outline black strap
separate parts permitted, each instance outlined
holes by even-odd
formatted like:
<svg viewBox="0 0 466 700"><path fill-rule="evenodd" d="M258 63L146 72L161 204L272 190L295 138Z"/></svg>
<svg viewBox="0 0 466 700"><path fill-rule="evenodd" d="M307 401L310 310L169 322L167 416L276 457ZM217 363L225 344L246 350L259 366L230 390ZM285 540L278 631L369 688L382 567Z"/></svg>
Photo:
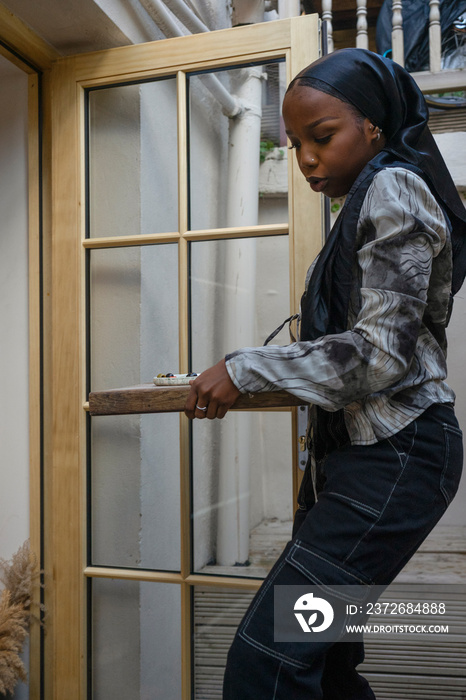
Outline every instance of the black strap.
<svg viewBox="0 0 466 700"><path fill-rule="evenodd" d="M294 335L291 330L291 325L292 321L299 318L301 314L297 313L288 318L268 336L263 345L266 346L270 341L274 339L287 323L289 324L289 333L293 343L297 341Z"/></svg>

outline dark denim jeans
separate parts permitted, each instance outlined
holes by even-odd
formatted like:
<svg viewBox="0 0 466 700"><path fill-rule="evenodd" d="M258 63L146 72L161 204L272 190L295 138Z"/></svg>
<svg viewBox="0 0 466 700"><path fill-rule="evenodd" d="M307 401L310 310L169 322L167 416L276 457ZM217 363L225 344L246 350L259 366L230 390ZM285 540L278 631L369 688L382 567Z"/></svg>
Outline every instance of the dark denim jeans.
<svg viewBox="0 0 466 700"><path fill-rule="evenodd" d="M375 697L367 682L355 669L364 659L363 643L274 642L273 598L275 585L346 584L367 584L388 585L408 561L443 514L458 489L463 459L462 435L452 407L448 405L433 405L407 427L388 439L369 446L347 446L333 451L319 467L318 501L314 502L310 473L305 473L299 495L300 508L296 513L292 538L260 588L241 623L229 652L224 681L223 700L371 700Z"/></svg>

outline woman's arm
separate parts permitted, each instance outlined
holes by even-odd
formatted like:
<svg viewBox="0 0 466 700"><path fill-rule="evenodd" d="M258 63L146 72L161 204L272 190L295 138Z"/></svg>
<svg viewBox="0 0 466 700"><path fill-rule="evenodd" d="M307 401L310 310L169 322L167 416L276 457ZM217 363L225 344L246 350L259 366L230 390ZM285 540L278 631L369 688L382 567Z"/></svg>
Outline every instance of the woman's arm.
<svg viewBox="0 0 466 700"><path fill-rule="evenodd" d="M282 389L333 412L357 399L396 384L407 372L413 357L426 306L433 258L442 250L446 239L446 224L442 213L423 180L407 170L379 172L368 191L360 214L360 226L364 227L367 243L357 252L361 283L361 307L353 327L344 333L326 336L310 342L302 341L290 345L243 349L228 355L222 373L227 372L233 385L241 392L255 393ZM449 275L445 270L446 295L448 291ZM202 396L207 396L200 381L198 386ZM223 375L223 386L229 386ZM211 381L209 373L204 379ZM216 397L217 404L222 398Z"/></svg>

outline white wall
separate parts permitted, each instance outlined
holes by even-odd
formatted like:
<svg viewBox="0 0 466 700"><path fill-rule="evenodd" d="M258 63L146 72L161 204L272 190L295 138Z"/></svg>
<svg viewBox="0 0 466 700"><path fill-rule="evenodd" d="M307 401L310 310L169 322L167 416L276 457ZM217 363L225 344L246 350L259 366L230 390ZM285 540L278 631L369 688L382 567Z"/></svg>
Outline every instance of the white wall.
<svg viewBox="0 0 466 700"><path fill-rule="evenodd" d="M29 537L28 494L29 453L28 448L28 253L27 172L27 76L0 56L0 81L2 96L0 103L0 270L0 318L2 329L0 336L0 394L2 398L0 409L0 466L2 477L2 487L0 491L0 556L9 557Z"/></svg>
<svg viewBox="0 0 466 700"><path fill-rule="evenodd" d="M29 536L29 433L28 402L28 240L27 147L27 75L0 56L0 320L2 331L0 335L0 472L0 557L8 559ZM18 700L28 697L27 686L20 684L14 698Z"/></svg>

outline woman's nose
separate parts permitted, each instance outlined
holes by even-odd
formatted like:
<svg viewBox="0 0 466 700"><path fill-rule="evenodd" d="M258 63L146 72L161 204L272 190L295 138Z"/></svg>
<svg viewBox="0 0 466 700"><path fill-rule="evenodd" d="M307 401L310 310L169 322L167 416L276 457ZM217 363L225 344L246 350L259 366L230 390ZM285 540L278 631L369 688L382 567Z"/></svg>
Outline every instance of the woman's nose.
<svg viewBox="0 0 466 700"><path fill-rule="evenodd" d="M317 158L311 149L305 149L301 148L301 160L300 164L302 168L314 168L317 164Z"/></svg>

